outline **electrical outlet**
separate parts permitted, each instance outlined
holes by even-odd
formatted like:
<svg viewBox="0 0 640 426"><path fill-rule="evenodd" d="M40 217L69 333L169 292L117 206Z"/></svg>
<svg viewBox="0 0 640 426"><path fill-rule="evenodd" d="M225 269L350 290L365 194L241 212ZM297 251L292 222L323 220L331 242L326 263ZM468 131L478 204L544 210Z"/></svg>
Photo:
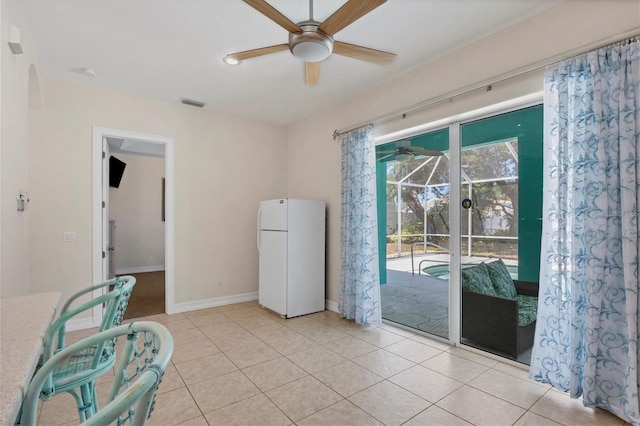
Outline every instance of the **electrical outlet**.
<svg viewBox="0 0 640 426"><path fill-rule="evenodd" d="M221 289L221 283L219 280L217 283L217 289Z"/></svg>
<svg viewBox="0 0 640 426"><path fill-rule="evenodd" d="M72 231L65 231L63 235L63 241L66 242L75 242L76 240L76 232Z"/></svg>

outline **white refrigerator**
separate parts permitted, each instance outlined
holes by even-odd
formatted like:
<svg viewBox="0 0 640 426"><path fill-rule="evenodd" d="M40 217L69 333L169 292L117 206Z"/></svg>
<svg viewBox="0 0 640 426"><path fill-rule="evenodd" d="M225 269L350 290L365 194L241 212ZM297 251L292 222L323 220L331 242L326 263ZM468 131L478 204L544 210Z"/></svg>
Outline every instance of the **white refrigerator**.
<svg viewBox="0 0 640 426"><path fill-rule="evenodd" d="M319 200L275 199L261 202L258 214L258 232L257 243L259 254L259 304L287 318L325 310L325 202Z"/></svg>

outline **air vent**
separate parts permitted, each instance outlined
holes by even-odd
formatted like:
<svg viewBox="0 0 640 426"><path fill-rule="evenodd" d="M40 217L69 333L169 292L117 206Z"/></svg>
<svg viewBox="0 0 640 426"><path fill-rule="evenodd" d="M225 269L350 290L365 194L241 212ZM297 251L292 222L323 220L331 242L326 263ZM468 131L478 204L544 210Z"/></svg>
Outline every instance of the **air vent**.
<svg viewBox="0 0 640 426"><path fill-rule="evenodd" d="M181 98L181 100L180 100L182 104L188 105L196 107L201 108L205 106L205 103L198 101L185 98Z"/></svg>

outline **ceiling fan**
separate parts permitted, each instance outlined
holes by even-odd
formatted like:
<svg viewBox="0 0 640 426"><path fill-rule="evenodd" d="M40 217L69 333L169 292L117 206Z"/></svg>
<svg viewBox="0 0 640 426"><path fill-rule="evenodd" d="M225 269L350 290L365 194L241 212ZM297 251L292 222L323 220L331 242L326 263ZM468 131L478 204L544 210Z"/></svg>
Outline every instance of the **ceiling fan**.
<svg viewBox="0 0 640 426"><path fill-rule="evenodd" d="M377 151L376 154L384 155L378 159L378 162L393 156L395 161L407 161L415 158L415 156L442 156L443 152L435 150L430 150L420 147L414 147L410 145L411 141L407 139L395 142L395 149L391 150L385 150Z"/></svg>
<svg viewBox="0 0 640 426"><path fill-rule="evenodd" d="M278 52L289 49L294 57L301 59L305 62L305 79L307 86L317 85L320 81L320 62L328 57L333 53L356 59L384 65L390 64L397 58L395 54L334 40L333 35L386 2L386 0L349 0L323 22L313 20L313 0L309 0L309 19L295 24L264 0L242 0L246 3L285 29L289 32L289 43L282 44L234 53L225 56L224 61L231 64L236 64L243 60Z"/></svg>

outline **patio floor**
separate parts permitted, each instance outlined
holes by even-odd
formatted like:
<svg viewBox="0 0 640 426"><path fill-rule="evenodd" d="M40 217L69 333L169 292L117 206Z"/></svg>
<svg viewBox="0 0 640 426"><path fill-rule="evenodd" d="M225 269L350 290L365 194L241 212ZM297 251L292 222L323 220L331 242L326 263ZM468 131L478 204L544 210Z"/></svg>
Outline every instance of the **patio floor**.
<svg viewBox="0 0 640 426"><path fill-rule="evenodd" d="M381 286L382 312L383 319L407 326L446 339L449 335L448 313L449 303L449 280L430 276L418 270L431 266L449 264L449 254L443 254L420 255L414 256L413 264L410 256L387 259L387 283ZM484 257L472 257L462 256L462 264L473 264L492 260ZM519 356L518 361L528 364L530 357L530 350ZM517 265L516 261L505 260L506 265Z"/></svg>
<svg viewBox="0 0 640 426"><path fill-rule="evenodd" d="M414 255L413 266L411 256L406 256L387 260L387 283L381 286L382 312L383 319L391 321L441 337L448 338L448 281L423 274L418 274L418 266L425 267L436 265L448 264L450 257L446 254L437 254L433 255Z"/></svg>

